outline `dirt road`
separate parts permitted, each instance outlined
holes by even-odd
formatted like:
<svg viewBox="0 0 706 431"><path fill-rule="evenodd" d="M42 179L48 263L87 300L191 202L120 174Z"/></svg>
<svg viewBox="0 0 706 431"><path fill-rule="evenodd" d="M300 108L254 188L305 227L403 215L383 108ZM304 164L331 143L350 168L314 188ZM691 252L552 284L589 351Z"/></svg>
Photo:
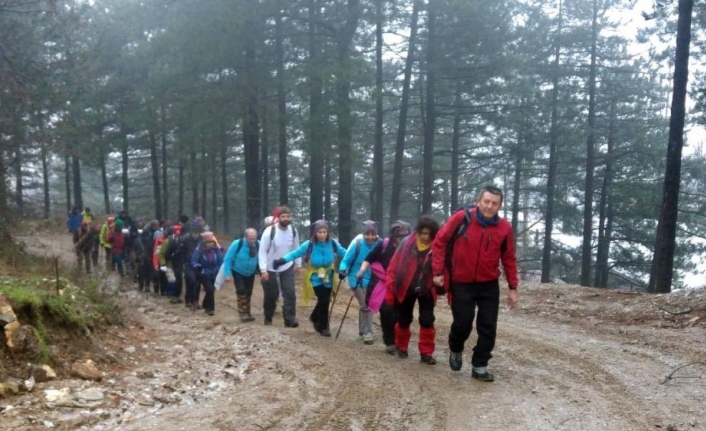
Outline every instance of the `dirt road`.
<svg viewBox="0 0 706 431"><path fill-rule="evenodd" d="M107 349L118 359L116 364L96 358L107 378L100 383L90 383L106 392L105 405L89 412L54 408L42 400L29 401L25 409L15 402L14 414L4 414L17 429L40 429L46 421L59 428L147 430L532 430L706 430L706 366L702 364L706 350L705 326L667 327L653 323L627 324L600 313L622 301L646 301L645 297L606 297L606 291L559 285L523 285L518 310L501 309L497 345L490 367L497 379L493 384L471 380L468 353L460 373L449 370L447 339L452 315L443 297L436 306L437 366L420 364L414 336L407 360L387 355L379 339L370 347L358 339L355 300L338 341L317 335L306 319L314 303L298 306L299 329L285 328L279 309L273 326L262 325L262 289L256 280L254 311L257 322L242 324L237 319L235 294L231 283L216 294L216 315L212 317L132 291L122 293L131 324L124 330L115 329L121 339L106 335ZM331 320L337 330L349 296L347 289L340 294ZM41 388L86 388L86 382L63 380ZM568 310L590 310L590 317L577 317ZM20 412L35 418L31 426ZM665 377L684 364L672 377L665 382ZM475 334L467 345L469 352L475 341ZM24 397L42 397L37 391ZM624 305L627 314L635 304ZM413 333L419 332L415 321Z"/></svg>

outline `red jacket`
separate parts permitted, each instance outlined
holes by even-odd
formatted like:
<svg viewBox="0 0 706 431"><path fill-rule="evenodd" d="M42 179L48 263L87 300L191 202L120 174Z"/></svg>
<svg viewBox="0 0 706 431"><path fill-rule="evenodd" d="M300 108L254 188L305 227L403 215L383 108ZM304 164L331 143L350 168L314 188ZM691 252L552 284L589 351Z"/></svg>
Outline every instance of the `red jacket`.
<svg viewBox="0 0 706 431"><path fill-rule="evenodd" d="M459 211L451 216L436 235L432 248L432 270L434 275L444 275L445 287L448 291L449 277L453 282L468 283L475 283L491 281L500 278L500 272L499 265L502 261L509 287L518 287L518 279L516 257L513 232L509 223L504 218L499 218L496 224L484 226L477 220L476 215L477 208L472 208L471 213L471 221L464 235L456 238L453 248L451 259L452 273L450 278L445 263L447 245L465 218L465 211Z"/></svg>
<svg viewBox="0 0 706 431"><path fill-rule="evenodd" d="M413 278L417 271L419 264L428 263L427 260L430 250L423 254L420 261L416 246L416 235L414 233L406 238L398 247L391 260L386 273L385 285L386 287L386 302L389 304L394 303L393 298L397 298L398 302L403 302L408 289L413 282ZM424 277L423 283L428 289L432 297L436 302L437 295L432 283L432 276L431 272L426 273L422 272L421 276Z"/></svg>

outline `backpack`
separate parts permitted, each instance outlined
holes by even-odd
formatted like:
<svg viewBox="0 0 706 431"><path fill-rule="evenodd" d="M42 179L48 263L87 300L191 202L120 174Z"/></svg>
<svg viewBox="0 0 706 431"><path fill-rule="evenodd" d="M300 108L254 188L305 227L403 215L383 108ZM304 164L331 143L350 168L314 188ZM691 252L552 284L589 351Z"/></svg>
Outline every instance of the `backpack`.
<svg viewBox="0 0 706 431"><path fill-rule="evenodd" d="M363 238L357 238L356 241L355 250L351 264L355 263L361 251ZM386 248L388 243L389 243L389 238L385 238L383 241L383 253ZM379 237L376 241L376 245L381 241Z"/></svg>
<svg viewBox="0 0 706 431"><path fill-rule="evenodd" d="M239 238L239 242L240 241L236 248L235 253L234 255L237 256L242 248L244 244L246 241L244 234ZM256 242L256 250L259 251L259 248L260 242L258 239Z"/></svg>
<svg viewBox="0 0 706 431"><path fill-rule="evenodd" d="M314 243L310 241L307 250L306 254L304 258L304 261L307 265L309 263L313 249ZM337 241L333 239L330 239L331 243L334 257L334 261L335 261L337 254Z"/></svg>
<svg viewBox="0 0 706 431"><path fill-rule="evenodd" d="M446 248L445 261L445 266L450 274L452 273L451 268L451 254L452 254L456 239L464 235L468 228L471 223L471 211L476 205L469 206L464 206L459 208L452 212L452 215L460 211L465 211L464 217L460 224L456 228L453 235L447 244Z"/></svg>
<svg viewBox="0 0 706 431"><path fill-rule="evenodd" d="M276 232L276 224L271 225L270 234L270 243L269 241L267 252L269 253L273 244ZM292 226L293 234L293 238L297 238L297 230L296 228Z"/></svg>

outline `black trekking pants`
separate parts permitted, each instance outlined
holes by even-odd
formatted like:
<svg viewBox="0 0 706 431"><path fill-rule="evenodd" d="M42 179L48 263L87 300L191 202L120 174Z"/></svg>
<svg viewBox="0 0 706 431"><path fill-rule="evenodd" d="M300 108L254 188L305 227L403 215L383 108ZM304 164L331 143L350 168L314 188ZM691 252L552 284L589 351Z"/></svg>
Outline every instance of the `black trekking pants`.
<svg viewBox="0 0 706 431"><path fill-rule="evenodd" d="M465 342L471 334L474 317L477 309L476 327L478 335L477 343L473 350L472 363L473 367L485 367L492 356L491 352L494 348L496 336L499 305L499 285L498 280L488 282L468 284L460 283L451 283L451 290L453 300L451 305L453 320L449 336L449 347L452 352L458 353L463 352Z"/></svg>

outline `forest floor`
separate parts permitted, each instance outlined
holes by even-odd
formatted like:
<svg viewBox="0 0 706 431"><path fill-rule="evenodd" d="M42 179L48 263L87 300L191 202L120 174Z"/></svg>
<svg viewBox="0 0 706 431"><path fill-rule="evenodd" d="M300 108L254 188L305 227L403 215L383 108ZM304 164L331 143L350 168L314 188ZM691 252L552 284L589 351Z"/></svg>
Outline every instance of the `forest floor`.
<svg viewBox="0 0 706 431"><path fill-rule="evenodd" d="M257 280L252 308L257 322L239 323L232 282L216 293L216 313L213 317L137 292L134 287L120 291L116 274L103 275L106 289L114 289L124 307L126 326L92 334L92 347L79 354L95 362L105 376L99 383L65 377L35 386L32 392L0 400L1 429L183 430L361 430L706 430L706 288L653 296L559 284L522 284L518 309L510 310L501 305L496 349L489 368L496 376L494 384L472 380L468 364L475 335L468 341L463 370L456 372L449 370L447 339L452 316L444 297L436 304L437 366L420 364L414 336L407 360L385 354L378 325L375 344L367 346L358 337L356 303L352 305L337 341L317 335L306 319L313 305L298 304L299 328L285 328L279 309L273 326L263 326L261 287ZM66 264L74 264L69 235L41 235L24 238L32 252L67 256ZM101 395L84 407L55 405L47 397L60 391L75 393L96 388ZM337 330L349 299L348 289L342 290L332 313L332 331ZM66 358L77 356L67 345Z"/></svg>

